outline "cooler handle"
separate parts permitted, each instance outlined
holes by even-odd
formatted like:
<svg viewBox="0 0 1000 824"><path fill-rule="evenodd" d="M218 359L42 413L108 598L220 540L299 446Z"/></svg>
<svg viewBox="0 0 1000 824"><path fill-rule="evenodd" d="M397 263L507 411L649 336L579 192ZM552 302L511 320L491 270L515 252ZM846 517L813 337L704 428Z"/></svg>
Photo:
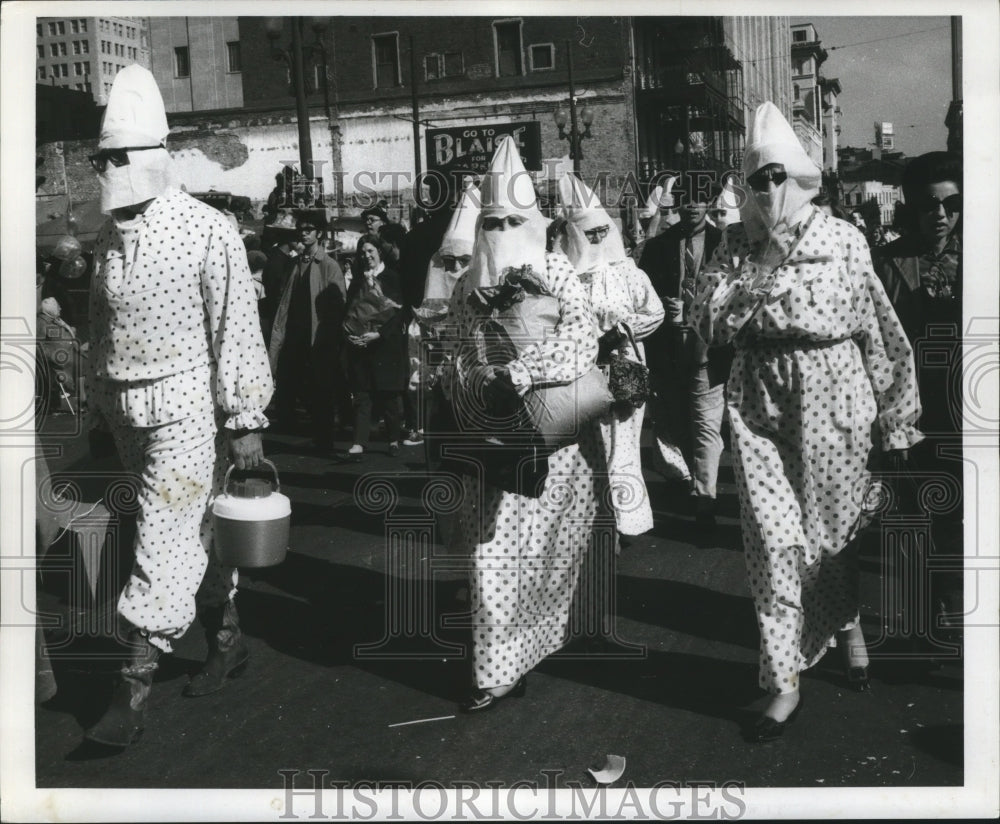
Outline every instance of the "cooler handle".
<svg viewBox="0 0 1000 824"><path fill-rule="evenodd" d="M266 458L260 463L270 466L274 474L275 488L275 492L280 493L280 481L275 464ZM223 489L224 493L228 494L228 489L229 481L232 471L236 468L235 464L231 464L226 473L224 480Z"/></svg>

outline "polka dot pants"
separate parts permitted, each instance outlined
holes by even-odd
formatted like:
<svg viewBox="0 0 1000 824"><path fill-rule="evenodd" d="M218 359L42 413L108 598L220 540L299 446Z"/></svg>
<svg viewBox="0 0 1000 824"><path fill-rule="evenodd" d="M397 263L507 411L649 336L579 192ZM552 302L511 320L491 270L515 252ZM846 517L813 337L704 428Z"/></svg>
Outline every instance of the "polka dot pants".
<svg viewBox="0 0 1000 824"><path fill-rule="evenodd" d="M112 430L125 469L141 477L134 568L117 604L122 617L149 634L151 642L165 652L171 651L170 639L182 637L196 616L196 604L222 604L235 593L237 570L221 568L211 551L213 529L209 501L221 488L226 467L226 435L215 415L202 415L148 428L117 426Z"/></svg>

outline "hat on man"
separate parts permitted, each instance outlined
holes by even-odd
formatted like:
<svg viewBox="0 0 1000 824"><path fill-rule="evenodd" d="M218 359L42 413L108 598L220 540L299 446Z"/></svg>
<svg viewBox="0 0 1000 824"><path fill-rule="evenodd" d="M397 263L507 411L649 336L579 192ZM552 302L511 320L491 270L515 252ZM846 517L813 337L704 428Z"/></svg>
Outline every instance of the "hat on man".
<svg viewBox="0 0 1000 824"><path fill-rule="evenodd" d="M366 220L370 215L378 218L384 223L390 222L388 215L384 209L379 206L375 206L367 209L363 210L361 214L362 220Z"/></svg>
<svg viewBox="0 0 1000 824"><path fill-rule="evenodd" d="M294 209L292 213L294 217L294 224L293 228L297 228L298 224L304 222L309 222L318 229L323 230L329 228L329 218L326 208L304 208L302 209Z"/></svg>

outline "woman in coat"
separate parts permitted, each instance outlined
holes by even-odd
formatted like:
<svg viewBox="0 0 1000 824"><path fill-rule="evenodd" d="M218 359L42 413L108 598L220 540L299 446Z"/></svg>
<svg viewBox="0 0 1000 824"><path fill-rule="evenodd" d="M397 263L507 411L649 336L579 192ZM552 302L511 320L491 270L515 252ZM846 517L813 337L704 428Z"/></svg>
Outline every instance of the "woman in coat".
<svg viewBox="0 0 1000 824"><path fill-rule="evenodd" d="M355 397L354 443L347 454L360 458L367 447L373 406L384 416L390 455L398 454L403 418L403 398L408 382L408 361L406 331L403 312L404 301L401 281L397 271L385 262L390 249L377 235L367 234L359 240L354 274L348 293L347 317L344 326L348 344L347 355L348 380Z"/></svg>
<svg viewBox="0 0 1000 824"><path fill-rule="evenodd" d="M821 176L778 109L769 101L756 110L743 165L748 187L742 223L729 227L709 266L692 314L709 344L735 343L735 356L727 391L746 563L761 636L759 682L772 698L752 730L753 741L778 738L800 709L800 672L816 664L830 646L842 645L848 678L856 690L867 688L867 654L858 611L856 537L871 516L871 462L880 452L906 451L923 437L914 427L920 410L911 347L872 266L867 243L859 230L822 212L809 201L817 194Z"/></svg>

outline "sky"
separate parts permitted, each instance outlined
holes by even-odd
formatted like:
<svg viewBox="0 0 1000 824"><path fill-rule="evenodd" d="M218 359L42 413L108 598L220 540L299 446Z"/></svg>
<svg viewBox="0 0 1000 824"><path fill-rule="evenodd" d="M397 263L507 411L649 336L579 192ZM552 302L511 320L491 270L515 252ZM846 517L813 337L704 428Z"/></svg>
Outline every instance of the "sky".
<svg viewBox="0 0 1000 824"><path fill-rule="evenodd" d="M947 135L944 119L951 99L951 39L949 17L811 17L790 17L791 24L811 22L828 57L819 70L824 77L839 79L842 91L839 97L842 131L839 141L841 146L867 147L874 142L874 122L879 121L893 122L896 136L896 149L911 157L930 151L945 149Z"/></svg>

